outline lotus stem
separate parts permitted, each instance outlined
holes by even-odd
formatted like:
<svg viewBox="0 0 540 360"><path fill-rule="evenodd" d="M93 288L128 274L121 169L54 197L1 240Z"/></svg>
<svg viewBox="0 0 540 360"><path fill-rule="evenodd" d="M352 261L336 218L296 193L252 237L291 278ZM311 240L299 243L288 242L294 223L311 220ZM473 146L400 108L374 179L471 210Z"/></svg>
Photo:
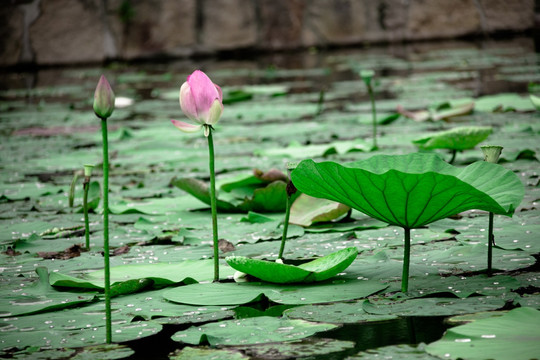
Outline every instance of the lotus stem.
<svg viewBox="0 0 540 360"><path fill-rule="evenodd" d="M219 259L218 236L217 209L217 205L215 185L215 178L214 155L214 151L213 138L212 134L213 128L210 126L208 126L208 136L209 158L210 182L210 189L211 211L212 217L213 239L214 272L214 282L219 282Z"/></svg>
<svg viewBox="0 0 540 360"><path fill-rule="evenodd" d="M85 177L83 184L83 211L84 215L85 231L85 246L87 250L90 250L89 229L88 205L88 196L90 177Z"/></svg>
<svg viewBox="0 0 540 360"><path fill-rule="evenodd" d="M74 204L74 199L75 189L76 183L78 179L78 175L77 172L75 172L71 182L70 187L68 199L68 204L70 208L73 208Z"/></svg>
<svg viewBox="0 0 540 360"><path fill-rule="evenodd" d="M455 160L457 152L457 150L453 149L451 151L451 158L448 163L451 164L453 164Z"/></svg>
<svg viewBox="0 0 540 360"><path fill-rule="evenodd" d="M286 201L286 210L285 217L283 225L283 231L281 243L279 252L278 259L283 259L283 256L288 230L290 216L291 200L291 195L287 194Z"/></svg>
<svg viewBox="0 0 540 360"><path fill-rule="evenodd" d="M492 276L492 255L493 247L495 244L493 231L494 213L489 211L488 237L488 251L487 268L487 272L488 276ZM497 145L486 145L481 147L481 149L484 155L484 161L496 164L498 161L504 147Z"/></svg>
<svg viewBox="0 0 540 360"><path fill-rule="evenodd" d="M401 292L406 293L408 290L409 265L410 261L410 229L408 228L404 228L404 257L403 264L402 277Z"/></svg>
<svg viewBox="0 0 540 360"><path fill-rule="evenodd" d="M108 179L109 175L108 143L107 124L107 118L101 118L103 150L103 213L104 235L104 263L105 267L104 272L105 311L106 315L106 343L110 344L112 340L111 302L110 275L109 246L109 205L108 201L109 183Z"/></svg>
<svg viewBox="0 0 540 360"><path fill-rule="evenodd" d="M377 143L377 124L376 109L374 95L373 89L371 84L370 82L367 86L369 95L370 96L372 115L373 131L372 129L373 135L372 133L373 139L373 149L375 150L378 148Z"/></svg>
<svg viewBox="0 0 540 360"><path fill-rule="evenodd" d="M324 106L325 89L323 88L321 88L319 92L318 104L317 109L316 116L318 116L323 112Z"/></svg>
<svg viewBox="0 0 540 360"><path fill-rule="evenodd" d="M487 272L488 276L492 276L492 257L493 245L495 245L494 238L493 230L494 214L493 212L489 212L488 236L488 247L487 268Z"/></svg>

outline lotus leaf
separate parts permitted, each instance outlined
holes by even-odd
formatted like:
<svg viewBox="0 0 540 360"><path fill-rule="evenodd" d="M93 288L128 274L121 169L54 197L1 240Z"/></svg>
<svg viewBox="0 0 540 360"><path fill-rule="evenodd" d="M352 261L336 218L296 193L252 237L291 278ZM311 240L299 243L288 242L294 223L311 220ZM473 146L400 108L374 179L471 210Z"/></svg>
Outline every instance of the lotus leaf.
<svg viewBox="0 0 540 360"><path fill-rule="evenodd" d="M413 141L413 143L421 149L429 150L432 149L448 149L460 151L473 148L478 144L486 139L492 132L492 127L469 126L467 127L459 127L449 130L431 134L427 136Z"/></svg>
<svg viewBox="0 0 540 360"><path fill-rule="evenodd" d="M376 155L366 160L343 165L333 162L316 163L311 160L303 160L292 173L292 180L298 190L311 196L328 199L342 203L382 221L409 229L421 227L435 221L466 210L478 209L511 216L524 197L524 189L520 179L512 172L499 165L480 161L463 168L457 168L446 163L434 154L413 153L406 155Z"/></svg>
<svg viewBox="0 0 540 360"><path fill-rule="evenodd" d="M293 320L268 317L263 317L223 321L216 323L210 323L200 326L195 326L183 331L179 331L172 336L173 340L196 345L206 342L213 346L220 345L243 345L295 340L307 337L321 331L325 331L338 327L334 324L314 323L302 320Z"/></svg>
<svg viewBox="0 0 540 360"><path fill-rule="evenodd" d="M337 201L387 223L403 227L405 231L404 256L402 279L402 291L408 291L408 279L410 248L410 229L417 228L466 210L479 209L503 215L511 216L524 197L524 189L520 179L511 171L504 168L499 165L486 162L476 162L462 169L449 165L434 154L413 153L406 155L377 155L363 161L343 165L333 162L316 163L312 160L303 160L291 174L291 179L298 190L311 196Z"/></svg>
<svg viewBox="0 0 540 360"><path fill-rule="evenodd" d="M263 295L272 301L281 304L311 304L360 299L386 289L387 285L377 281L364 280L360 282L356 279L338 280L328 281L313 285L309 284L296 284L246 283L208 283L194 284L168 289L162 296L167 300L183 304L200 305L239 305L259 301Z"/></svg>
<svg viewBox="0 0 540 360"><path fill-rule="evenodd" d="M227 263L233 268L240 271L256 277L262 280L274 283L293 283L302 282L306 283L326 280L336 275L346 269L354 260L358 253L356 247L350 247L328 255L310 262L297 266L262 260L249 258L241 256L231 256L226 258Z"/></svg>
<svg viewBox="0 0 540 360"><path fill-rule="evenodd" d="M540 353L540 311L530 308L515 308L502 316L478 320L471 323L451 328L445 334L442 339L428 345L425 350L431 354L442 358L455 359L465 358L470 360L481 359L489 359L500 360L504 359L523 360L536 359Z"/></svg>

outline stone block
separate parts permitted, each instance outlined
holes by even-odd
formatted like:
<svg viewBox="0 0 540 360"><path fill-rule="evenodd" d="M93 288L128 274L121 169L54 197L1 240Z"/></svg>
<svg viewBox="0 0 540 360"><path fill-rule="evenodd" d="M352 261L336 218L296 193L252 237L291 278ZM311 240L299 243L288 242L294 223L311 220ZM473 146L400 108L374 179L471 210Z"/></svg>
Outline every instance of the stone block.
<svg viewBox="0 0 540 360"><path fill-rule="evenodd" d="M150 57L162 54L172 56L185 56L192 55L196 44L196 0L113 0L108 2L107 11L110 28L118 55L122 58L128 59Z"/></svg>
<svg viewBox="0 0 540 360"><path fill-rule="evenodd" d="M407 17L407 33L406 37L410 40L419 40L433 38L448 38L455 37L477 33L481 31L481 16L479 10L475 5L475 0L411 0L409 6Z"/></svg>
<svg viewBox="0 0 540 360"><path fill-rule="evenodd" d="M302 46L302 31L304 24L304 9L306 5L310 0L258 0L258 18L259 26L258 43L260 48L265 49L293 49Z"/></svg>
<svg viewBox="0 0 540 360"><path fill-rule="evenodd" d="M251 47L257 44L257 24L256 19L255 4L253 0L207 0L202 2L202 27L200 37L200 42L203 47L212 50L224 50Z"/></svg>
<svg viewBox="0 0 540 360"><path fill-rule="evenodd" d="M305 22L302 35L304 46L322 45L343 45L357 43L363 40L366 32L366 6L364 1L360 0L314 0L307 2L305 12Z"/></svg>
<svg viewBox="0 0 540 360"><path fill-rule="evenodd" d="M23 43L24 23L23 19L24 15L19 7L9 4L0 6L0 24L4 24L0 28L0 66L16 65L20 60L23 49Z"/></svg>
<svg viewBox="0 0 540 360"><path fill-rule="evenodd" d="M485 31L489 32L505 30L517 31L530 29L533 28L535 19L534 0L514 0L510 1L506 0L478 0L485 17Z"/></svg>
<svg viewBox="0 0 540 360"><path fill-rule="evenodd" d="M102 61L105 57L104 44L104 24L99 0L43 0L40 4L41 10L39 16L30 26L29 31L30 45L35 57L35 61L39 64L61 64Z"/></svg>

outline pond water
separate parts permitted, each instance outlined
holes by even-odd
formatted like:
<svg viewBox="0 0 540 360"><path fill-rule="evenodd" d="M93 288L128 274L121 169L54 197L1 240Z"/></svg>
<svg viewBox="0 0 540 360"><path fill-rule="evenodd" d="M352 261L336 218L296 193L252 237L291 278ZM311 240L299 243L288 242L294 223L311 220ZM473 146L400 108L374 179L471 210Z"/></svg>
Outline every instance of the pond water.
<svg viewBox="0 0 540 360"><path fill-rule="evenodd" d="M104 67L84 66L4 70L0 79L0 228L0 319L0 358L27 357L34 351L58 359L75 358L76 353L53 353L49 349L75 348L81 357L91 351L87 346L102 343L102 306L103 230L100 199L101 140L98 122L92 110L93 92L100 75L105 72L115 92L118 103L109 123L111 161L110 182L112 266L116 266L116 281L147 279L136 293L126 293L113 299L115 331L113 338L135 350L134 354L119 351L115 358L144 359L181 359L169 353L186 347L201 350L239 340L225 349L238 351L203 355L224 358L283 359L287 358L340 359L386 346L435 343L449 329L448 316L467 314L483 317L488 310L497 317L517 307L540 309L539 232L540 117L528 96L540 91L530 83L540 83L540 56L533 37L513 37L501 39L430 42L265 54L237 53L211 58L108 64ZM275 261L280 244L284 205L280 202L267 212L244 204L254 197L254 187L234 187L251 176L255 168L265 171L276 168L286 173L286 163L310 158L340 162L364 160L376 154L400 155L419 151L412 141L441 130L476 125L492 127L489 142L505 146L500 163L518 175L526 194L513 217L495 216L494 278L485 277L487 212L471 210L412 231L410 290L406 295L399 293L403 255L403 229L374 220L355 210L346 218L310 225L309 213L296 213L285 248L286 263L299 264L351 246L358 248L358 259L335 278L313 287L261 285L260 293L241 294L246 301L230 302L228 290L215 293L209 268L212 241L209 206L195 198L178 182L182 177L208 181L207 143L202 134L182 134L172 127L170 119L184 119L178 103L178 91L186 76L196 68L204 70L224 90L224 113L215 131L217 179L221 198L229 211L219 211L220 238L226 240L220 256L224 287L235 285L224 259L230 254ZM90 213L91 251L85 251L75 245L85 243L82 213L82 165L97 164L90 196L94 211ZM378 124L378 150L371 149L372 123L369 94L358 73L368 68L375 71L374 83ZM430 359L436 351L426 352L421 348L390 347L380 354L402 358L415 351L418 358ZM478 146L457 153L455 165L462 168L484 157ZM265 333L283 333L283 338L266 347L242 341L265 342ZM209 291L207 296L185 295L199 282ZM51 278L38 281L37 268L46 267ZM538 331L538 322L523 325L524 331ZM74 206L69 206L69 191L74 180ZM448 150L430 150L449 160ZM235 310L237 306L246 304L254 309ZM473 103L475 108L463 112L463 106ZM458 112L446 117L445 111Z"/></svg>

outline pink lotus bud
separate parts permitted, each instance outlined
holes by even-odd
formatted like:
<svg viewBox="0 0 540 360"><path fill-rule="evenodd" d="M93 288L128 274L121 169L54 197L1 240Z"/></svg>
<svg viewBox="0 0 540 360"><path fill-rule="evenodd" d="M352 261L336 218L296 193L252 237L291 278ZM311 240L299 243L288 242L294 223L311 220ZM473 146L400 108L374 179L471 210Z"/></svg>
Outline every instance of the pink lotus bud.
<svg viewBox="0 0 540 360"><path fill-rule="evenodd" d="M181 109L188 118L200 125L194 125L176 120L172 120L173 124L180 130L186 132L194 132L200 130L204 125L205 131L205 135L208 136L208 125L211 126L217 123L221 116L223 111L222 96L222 92L220 87L214 84L206 74L200 70L196 70L191 75L187 77L187 81L183 83L180 89L179 98Z"/></svg>
<svg viewBox="0 0 540 360"><path fill-rule="evenodd" d="M103 74L102 75L95 90L93 108L96 115L100 118L105 119L111 116L113 112L115 103L115 96L113 91L109 83Z"/></svg>

